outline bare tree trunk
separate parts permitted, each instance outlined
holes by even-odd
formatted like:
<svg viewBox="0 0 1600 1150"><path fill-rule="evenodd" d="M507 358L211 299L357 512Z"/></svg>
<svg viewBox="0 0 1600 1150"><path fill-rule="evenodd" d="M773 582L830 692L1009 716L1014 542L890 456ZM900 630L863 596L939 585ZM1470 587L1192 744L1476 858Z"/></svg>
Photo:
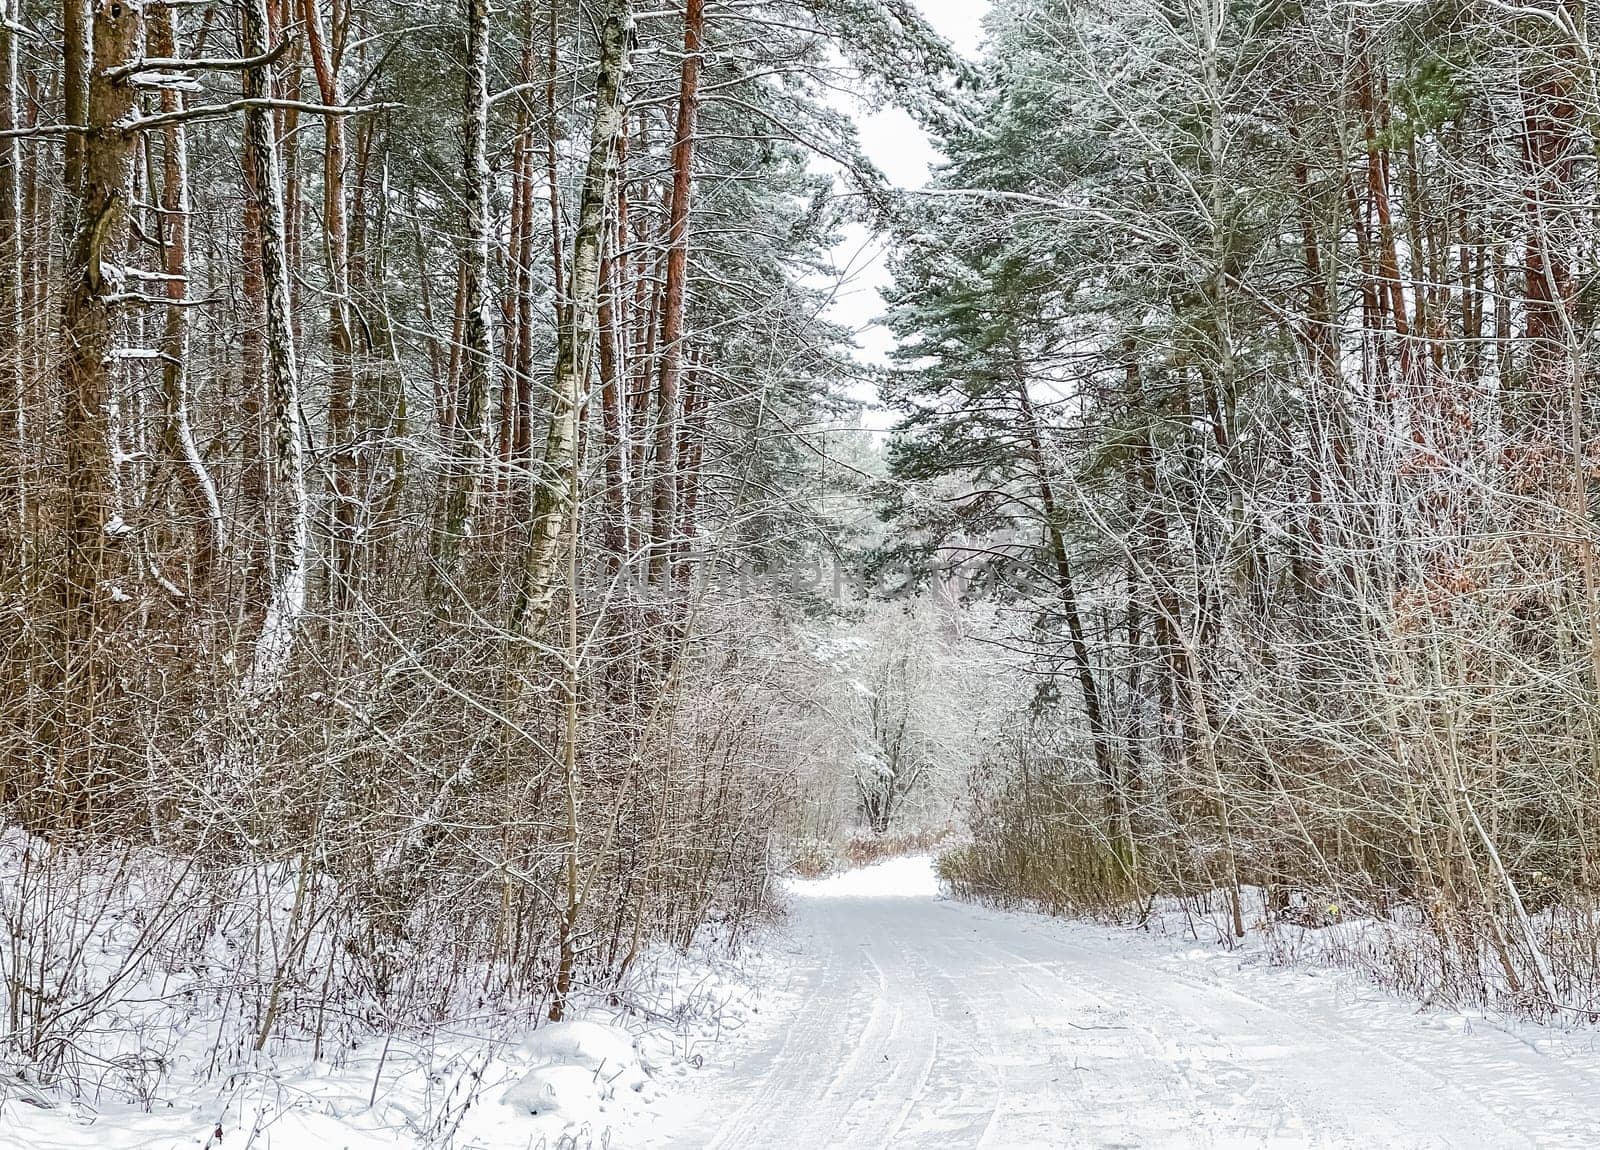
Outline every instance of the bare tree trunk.
<svg viewBox="0 0 1600 1150"><path fill-rule="evenodd" d="M533 304L536 286L534 267L535 158L533 143L533 119L530 111L524 158L522 201L522 233L516 250L517 268L516 297L516 342L511 360L515 379L516 416L514 427L513 457L516 467L531 476L534 468L533 439L535 406L533 394ZM526 510L532 495L525 481L518 484L519 509ZM530 43L529 73L532 68Z"/></svg>
<svg viewBox="0 0 1600 1150"><path fill-rule="evenodd" d="M143 0L102 0L93 20L94 58L101 64L90 79L82 176L82 210L70 252L61 322L64 471L66 491L65 553L59 578L60 618L56 695L60 725L41 741L57 750L54 787L61 815L75 822L84 819L97 758L94 737L101 654L116 603L130 599L125 541L130 531L121 514L114 433L116 396L111 373L115 360L116 298L123 286L123 269L116 265L126 245L136 134L121 125L137 108L134 85L109 77L108 70L140 58L144 45Z"/></svg>
<svg viewBox="0 0 1600 1150"><path fill-rule="evenodd" d="M569 300L563 264L564 260L557 147L557 136L560 125L557 114L556 101L559 62L558 5L554 0L549 0L547 34L547 48L545 98L546 132L546 178L551 237L552 268L554 285L555 319L558 328L566 322L565 309Z"/></svg>
<svg viewBox="0 0 1600 1150"><path fill-rule="evenodd" d="M665 578L670 564L670 547L676 524L676 456L678 393L682 368L689 220L700 61L704 29L704 0L688 0L685 12L685 36L675 140L673 150L673 182L669 213L668 252L661 340L662 354L658 387L658 419L656 431L657 466L652 524L651 578Z"/></svg>
<svg viewBox="0 0 1600 1150"><path fill-rule="evenodd" d="M305 483L298 365L293 335L284 222L283 190L271 109L254 106L245 112L245 125L253 169L261 253L262 286L265 298L265 407L268 457L265 461L272 504L272 584L267 609L245 684L246 693L258 697L276 688L293 652L296 625L304 610L309 542L309 504ZM264 57L269 49L267 15L264 0L240 0L241 45L247 57ZM245 70L246 97L263 98L268 94L267 66L260 65Z"/></svg>
<svg viewBox="0 0 1600 1150"><path fill-rule="evenodd" d="M23 369L31 378L42 379L54 327L45 303L48 292L50 253L54 245L55 216L51 192L53 181L46 177L45 153L40 148L24 147L22 151L22 194L23 248L25 255L23 311L31 353L23 352ZM40 118L39 77L29 77L27 97L20 127L36 127Z"/></svg>
<svg viewBox="0 0 1600 1150"><path fill-rule="evenodd" d="M265 373L265 337L264 320L267 306L264 285L260 214L261 195L258 188L253 139L246 131L240 158L244 193L240 224L242 320L240 347L239 406L244 437L240 507L234 518L247 547L242 584L241 613L252 617L265 612L273 567L269 538L269 489L263 392ZM242 82L247 95L253 81L247 75Z"/></svg>
<svg viewBox="0 0 1600 1150"><path fill-rule="evenodd" d="M1036 415L1024 383L1019 381L1018 393L1028 454L1034 468L1050 557L1055 569L1058 594L1068 628L1073 665L1077 677L1098 771L1115 801L1117 778L1113 748L1079 606L1072 568L1061 526L1059 504L1044 451Z"/></svg>
<svg viewBox="0 0 1600 1150"><path fill-rule="evenodd" d="M329 387L329 429L328 458L333 500L331 605L337 610L346 604L354 573L357 520L356 448L352 442L352 421L357 403L354 363L354 344L350 308L350 265L349 218L344 179L346 159L345 126L342 116L323 116L323 225L328 281L329 337L332 365ZM337 46L343 39L336 10L333 44L325 34L318 0L302 0L301 12L321 100L326 105L339 106L342 102Z"/></svg>
<svg viewBox="0 0 1600 1150"><path fill-rule="evenodd" d="M164 163L162 201L164 229L166 289L168 299L162 345L163 446L192 515L195 541L191 589L197 592L209 587L222 547L223 520L215 485L195 442L191 428L188 375L189 352L188 251L190 209L186 128L174 121L164 126ZM174 11L169 7L160 6L149 24L150 53L156 57L177 57ZM161 107L164 114L181 110L184 102L181 93L168 87L161 92Z"/></svg>
<svg viewBox="0 0 1600 1150"><path fill-rule="evenodd" d="M532 502L530 479L534 471L533 436L535 417L532 370L533 348L533 300L535 292L534 253L536 190L535 107L526 95L519 100L511 210L512 218L507 250L512 290L506 302L505 347L502 354L505 372L502 457L504 462L502 487L512 493L507 510L514 521L525 517ZM531 85L535 71L537 40L533 4L528 0L523 5L524 35L519 83Z"/></svg>
<svg viewBox="0 0 1600 1150"><path fill-rule="evenodd" d="M490 255L490 180L487 155L489 12L487 0L461 0L466 33L466 60L463 114L465 145L463 160L463 196L467 205L467 251L463 262L461 364L452 424L447 435L446 499L444 513L436 531L433 550L437 579L445 586L456 577L463 542L473 535L472 515L479 497L488 447L488 392L493 356L487 287Z"/></svg>
<svg viewBox="0 0 1600 1150"><path fill-rule="evenodd" d="M614 477L608 472L616 534L612 543L625 564L635 551L637 525L632 514L632 486L638 474L633 465L633 445L642 430L634 424L629 384L635 370L633 358L640 350L633 341L635 317L633 305L643 277L638 274L642 263L630 255L630 198L628 182L629 135L626 120L618 141L618 173L615 228L612 245L611 275L602 279L608 290L612 350L615 356L613 394L602 397L606 418L611 421L610 437L615 441ZM601 316L603 328L608 317ZM640 284L629 288L634 279Z"/></svg>
<svg viewBox="0 0 1600 1150"><path fill-rule="evenodd" d="M95 57L91 49L91 29L96 20L91 0L62 0L63 61L62 86L64 120L68 125L84 125L88 123L92 63ZM64 169L66 190L69 198L80 191L85 175L86 150L89 142L86 133L69 132L64 139Z"/></svg>
<svg viewBox="0 0 1600 1150"><path fill-rule="evenodd" d="M15 406L9 415L0 418L0 523L0 593L26 602L34 591L39 533L30 481L36 457L29 444L30 430L36 419L28 410L34 375L29 302L33 280L30 241L36 241L40 223L27 212L35 200L33 173L38 169L37 147L24 159L20 139L0 138L0 408ZM35 644L24 641L16 625L5 628L6 665L13 684L11 703L0 711L12 732L30 731L36 721L26 700L39 665ZM25 119L19 103L19 34L9 26L0 26L0 130L23 128ZM8 798L37 781L37 770L30 769L31 739L13 737L0 757L1 794ZM7 0L2 9L7 21L16 22L21 0Z"/></svg>
<svg viewBox="0 0 1600 1150"><path fill-rule="evenodd" d="M572 258L566 318L559 330L555 386L541 485L537 493L521 591L514 614L513 630L530 630L546 618L554 595L562 534L574 495L567 478L577 459L580 406L598 336L600 269L606 218L614 191L617 168L617 142L622 128L624 91L633 26L632 0L614 0L601 33L599 73L592 134Z"/></svg>
<svg viewBox="0 0 1600 1150"><path fill-rule="evenodd" d="M519 257L527 221L524 213L525 185L529 169L530 134L526 114L519 114L514 137L508 237L504 255L505 277L511 289L501 295L501 319L502 345L500 351L501 379L497 442L499 461L497 494L503 497L512 491L512 468L517 458L516 443L524 418L518 389L522 382L517 376L516 349L521 335L518 308L523 292L523 282L529 270Z"/></svg>
<svg viewBox="0 0 1600 1150"><path fill-rule="evenodd" d="M444 409L443 388L447 359L443 340L439 334L433 299L432 276L432 262L423 230L416 188L410 190L410 219L418 277L419 301L426 334L430 375L434 385L436 414Z"/></svg>
<svg viewBox="0 0 1600 1150"><path fill-rule="evenodd" d="M584 887L580 877L579 854L581 844L579 816L580 786L578 751L581 673L581 645L577 577L581 521L579 491L581 476L577 456L572 460L569 479L567 574L567 627L563 689L564 709L563 780L565 828L564 857L565 901L560 931L557 977L549 1013L552 1022L563 1019L575 972L578 927L584 899Z"/></svg>
<svg viewBox="0 0 1600 1150"><path fill-rule="evenodd" d="M700 488L700 475L707 421L707 373L704 354L700 352L690 370L677 449L678 467L676 502L679 521L675 532L676 540L672 547L672 574L675 581L686 585L690 569L688 561L691 546L698 527L697 519Z"/></svg>
<svg viewBox="0 0 1600 1150"><path fill-rule="evenodd" d="M291 276L291 304L294 323L293 332L297 347L303 344L303 312L299 305L304 263L303 237L305 209L300 148L301 133L300 112L296 107L283 110L277 122L285 195L284 241L287 261ZM285 99L297 101L302 98L302 71L299 61L301 42L296 37L275 83ZM280 3L275 2L270 9L269 36L276 36L276 30L286 22Z"/></svg>
<svg viewBox="0 0 1600 1150"><path fill-rule="evenodd" d="M19 140L9 136L0 139L0 411L6 414L0 425L0 520L7 524L0 536L0 563L14 573L22 572L28 516L26 469L28 425L25 417L27 377L21 340L24 328L23 283L22 189ZM0 7L0 126L3 133L18 129L18 35L13 27L19 16L19 0L6 0Z"/></svg>
<svg viewBox="0 0 1600 1150"><path fill-rule="evenodd" d="M644 275L644 265L640 268L638 291L635 297L635 325L639 332L628 420L631 429L630 472L634 479L633 504L630 513L636 539L635 552L649 541L653 491L647 481L650 441L650 425L660 312L663 294L661 281L665 263L664 252L657 253L651 262L643 255L647 240L653 240L647 224L642 218L637 245L641 251L640 264L653 263L651 275Z"/></svg>
<svg viewBox="0 0 1600 1150"><path fill-rule="evenodd" d="M458 421L458 388L462 373L462 351L466 325L466 295L468 268L468 259L458 259L455 289L453 295L453 316L447 366L442 386L438 394L437 415L442 438L447 445L451 443Z"/></svg>
<svg viewBox="0 0 1600 1150"><path fill-rule="evenodd" d="M398 383L393 370L388 290L383 277L387 236L386 221L390 203L386 186L373 195L374 168L387 185L387 159L382 155L378 117L362 117L356 124L353 153L353 183L348 184L348 289L351 295L346 307L352 358L352 439L346 451L345 467L353 497L348 504L348 544L342 590L348 601L359 593L368 562L373 558L373 532L383 513L379 490L380 442L390 435L403 398L394 393ZM376 243L369 240L369 228L376 224Z"/></svg>
<svg viewBox="0 0 1600 1150"><path fill-rule="evenodd" d="M599 314L599 353L602 394L602 427L605 485L604 492L605 517L603 535L611 573L618 571L628 551L628 524L626 490L625 418L623 401L624 369L618 353L618 326L616 320L616 258L608 257L602 263Z"/></svg>

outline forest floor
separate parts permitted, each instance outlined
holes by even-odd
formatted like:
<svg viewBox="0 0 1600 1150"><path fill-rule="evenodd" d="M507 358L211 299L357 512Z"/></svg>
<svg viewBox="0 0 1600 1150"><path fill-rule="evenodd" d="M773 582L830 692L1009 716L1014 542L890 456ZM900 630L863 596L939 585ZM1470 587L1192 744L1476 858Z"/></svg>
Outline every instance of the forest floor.
<svg viewBox="0 0 1600 1150"><path fill-rule="evenodd" d="M940 898L929 861L912 859L796 886L784 956L785 981L757 1034L738 1039L686 1093L668 1101L648 1145L674 1149L895 1150L1246 1147L1595 1147L1600 1129L1600 1032L1514 1024L1487 1016L1426 1010L1382 993L1354 972L1272 966L1258 941L1233 950L1187 938L995 910Z"/></svg>

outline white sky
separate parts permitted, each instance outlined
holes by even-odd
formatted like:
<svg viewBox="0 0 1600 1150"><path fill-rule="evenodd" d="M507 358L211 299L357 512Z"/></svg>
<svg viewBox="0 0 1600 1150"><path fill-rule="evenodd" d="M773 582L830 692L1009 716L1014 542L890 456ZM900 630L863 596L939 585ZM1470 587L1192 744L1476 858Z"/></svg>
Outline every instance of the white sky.
<svg viewBox="0 0 1600 1150"><path fill-rule="evenodd" d="M884 237L860 225L849 225L831 254L839 280L827 317L856 331L860 358L870 364L885 364L894 339L879 323L885 311L879 289L888 285ZM855 117L864 153L878 165L894 185L905 188L922 187L940 156L928 136L903 109L869 107L860 101L848 100L841 107ZM981 20L990 7L990 0L916 0L926 17L962 54L977 59L982 37ZM867 411L865 424L881 430L893 422L881 412ZM858 398L875 399L866 388Z"/></svg>

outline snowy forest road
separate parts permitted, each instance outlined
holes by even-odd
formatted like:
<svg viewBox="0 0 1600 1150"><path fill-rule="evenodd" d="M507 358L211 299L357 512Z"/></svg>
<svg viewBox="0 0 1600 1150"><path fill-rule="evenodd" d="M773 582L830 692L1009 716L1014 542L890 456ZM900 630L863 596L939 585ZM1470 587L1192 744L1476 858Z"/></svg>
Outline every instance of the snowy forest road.
<svg viewBox="0 0 1600 1150"><path fill-rule="evenodd" d="M1132 1147L1594 1147L1600 1128L1600 1096L1591 1035L1501 1030L1480 1020L1426 1013L1368 990L1351 975L1246 965L1212 947L1174 948L1174 940L981 908L933 896L839 895L827 881L795 899L787 942L792 951L793 993L772 1030L698 1090L696 1117L659 1134L673 1150L1013 1150ZM1547 1050L1562 1041L1587 1054Z"/></svg>

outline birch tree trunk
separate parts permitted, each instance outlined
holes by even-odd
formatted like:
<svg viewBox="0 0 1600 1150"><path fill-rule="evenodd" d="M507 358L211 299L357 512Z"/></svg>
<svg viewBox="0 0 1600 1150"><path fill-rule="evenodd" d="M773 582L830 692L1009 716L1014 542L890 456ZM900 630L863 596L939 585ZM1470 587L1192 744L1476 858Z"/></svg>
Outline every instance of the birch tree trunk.
<svg viewBox="0 0 1600 1150"><path fill-rule="evenodd" d="M633 35L632 0L614 0L601 33L599 75L589 155L575 236L565 318L559 330L553 403L540 487L537 493L521 589L513 619L513 630L524 632L538 626L548 615L556 588L563 533L574 497L570 476L578 461L578 417L598 337L601 258L607 212L612 201L618 167L617 144L622 128L629 46Z"/></svg>

